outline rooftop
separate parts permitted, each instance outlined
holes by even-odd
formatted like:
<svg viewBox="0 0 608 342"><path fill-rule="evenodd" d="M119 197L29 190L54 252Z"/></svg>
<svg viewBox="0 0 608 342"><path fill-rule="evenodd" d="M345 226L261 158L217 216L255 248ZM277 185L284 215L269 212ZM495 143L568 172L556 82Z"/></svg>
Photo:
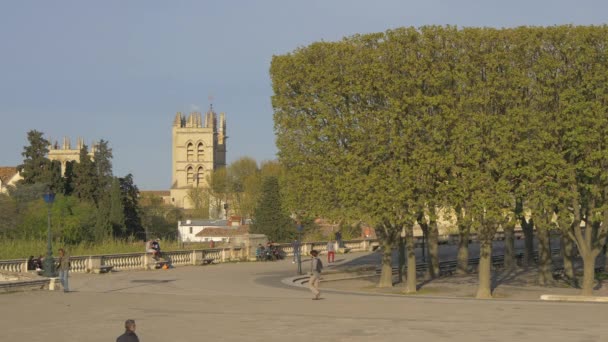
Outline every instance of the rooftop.
<svg viewBox="0 0 608 342"><path fill-rule="evenodd" d="M8 182L14 175L18 173L17 168L15 167L0 167L0 180L4 183Z"/></svg>

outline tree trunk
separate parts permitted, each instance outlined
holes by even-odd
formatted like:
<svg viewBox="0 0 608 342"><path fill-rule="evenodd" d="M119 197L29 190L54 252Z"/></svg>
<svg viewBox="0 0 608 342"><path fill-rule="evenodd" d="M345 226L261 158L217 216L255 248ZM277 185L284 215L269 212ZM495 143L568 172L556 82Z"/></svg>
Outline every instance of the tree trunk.
<svg viewBox="0 0 608 342"><path fill-rule="evenodd" d="M546 224L548 224L547 220L542 220L541 224L537 226L538 248L538 252L539 256L538 261L538 281L541 286L546 286L553 283L552 272L553 267L550 246L550 240L549 231Z"/></svg>
<svg viewBox="0 0 608 342"><path fill-rule="evenodd" d="M514 231L515 223L512 219L511 222L506 223L504 229L504 265L505 271L509 271L513 270L516 266L515 252L515 248L514 244L515 236Z"/></svg>
<svg viewBox="0 0 608 342"><path fill-rule="evenodd" d="M591 296L593 293L593 289L595 281L595 259L596 257L594 253L589 252L587 253L580 253L583 260L584 273L583 274L582 288L581 295L586 296Z"/></svg>
<svg viewBox="0 0 608 342"><path fill-rule="evenodd" d="M470 228L467 226L459 225L459 240L457 260L457 274L464 274L468 273L468 268L469 248L468 250Z"/></svg>
<svg viewBox="0 0 608 342"><path fill-rule="evenodd" d="M608 272L608 246L606 243L603 248L604 262L604 272Z"/></svg>
<svg viewBox="0 0 608 342"><path fill-rule="evenodd" d="M476 298L481 299L485 299L492 298L491 291L491 264L492 242L485 240L481 241L480 248L480 258L478 270L479 278L478 290L477 291Z"/></svg>
<svg viewBox="0 0 608 342"><path fill-rule="evenodd" d="M561 252L563 260L564 273L567 278L576 282L576 278L574 277L573 256L574 249L574 245L572 241L566 234L562 232L560 240L561 242Z"/></svg>
<svg viewBox="0 0 608 342"><path fill-rule="evenodd" d="M398 248L399 252L398 260L399 268L399 278L398 282L403 283L406 278L404 273L405 269L406 254L405 251L405 240L402 236L399 239L399 244Z"/></svg>
<svg viewBox="0 0 608 342"><path fill-rule="evenodd" d="M382 260L381 273L379 281L377 287L386 288L393 286L392 277L392 245L387 237L383 242L383 253Z"/></svg>
<svg viewBox="0 0 608 342"><path fill-rule="evenodd" d="M440 273L439 264L439 250L438 243L439 235L437 221L431 221L428 231L428 246L429 260L427 269L429 273L430 278L434 278L438 277Z"/></svg>
<svg viewBox="0 0 608 342"><path fill-rule="evenodd" d="M407 260L407 282L406 293L414 293L417 291L416 266L415 247L415 243L413 233L413 226L406 227L406 238Z"/></svg>
<svg viewBox="0 0 608 342"><path fill-rule="evenodd" d="M524 234L525 240L525 247L524 254L523 265L527 267L534 265L534 245L533 222L531 218L529 222L524 218L526 217L522 217L521 222L522 230Z"/></svg>

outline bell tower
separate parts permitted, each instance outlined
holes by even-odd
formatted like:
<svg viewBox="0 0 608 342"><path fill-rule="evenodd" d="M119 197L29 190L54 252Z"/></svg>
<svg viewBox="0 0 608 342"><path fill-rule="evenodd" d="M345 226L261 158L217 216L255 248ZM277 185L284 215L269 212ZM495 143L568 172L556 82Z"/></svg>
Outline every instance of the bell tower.
<svg viewBox="0 0 608 342"><path fill-rule="evenodd" d="M193 112L186 116L179 112L174 117L172 131L172 183L170 191L172 204L179 208L192 209L194 205L187 194L193 188L207 188L207 180L212 171L218 168L226 166L226 122L224 113L220 113L219 119L211 104L209 109L204 116L199 112Z"/></svg>

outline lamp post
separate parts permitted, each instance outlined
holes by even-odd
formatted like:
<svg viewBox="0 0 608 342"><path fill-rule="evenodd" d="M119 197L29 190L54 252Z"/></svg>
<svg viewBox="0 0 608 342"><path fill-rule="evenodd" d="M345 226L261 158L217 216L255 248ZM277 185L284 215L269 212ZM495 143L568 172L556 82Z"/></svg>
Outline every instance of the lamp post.
<svg viewBox="0 0 608 342"><path fill-rule="evenodd" d="M294 247L294 253L296 253L297 270L298 274L299 275L303 275L302 271L301 254L301 238L303 229L303 225L299 221L298 224L296 228L298 233L298 238L297 243Z"/></svg>
<svg viewBox="0 0 608 342"><path fill-rule="evenodd" d="M51 238L52 240L51 231L51 208L55 198L55 194L50 190L43 194L43 198L47 206L47 218L48 223L47 228L47 254L44 260L43 271L43 275L47 277L51 277L55 276L54 264L54 260L52 254L52 245Z"/></svg>

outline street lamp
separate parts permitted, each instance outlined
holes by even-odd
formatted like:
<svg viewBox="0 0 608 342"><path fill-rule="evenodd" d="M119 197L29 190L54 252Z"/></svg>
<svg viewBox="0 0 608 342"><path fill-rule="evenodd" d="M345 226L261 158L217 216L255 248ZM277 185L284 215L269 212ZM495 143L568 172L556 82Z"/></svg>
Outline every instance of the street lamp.
<svg viewBox="0 0 608 342"><path fill-rule="evenodd" d="M303 229L303 225L299 221L298 224L296 228L298 233L298 240L294 247L294 253L296 253L297 269L298 275L303 275L302 271L301 252L301 238Z"/></svg>
<svg viewBox="0 0 608 342"><path fill-rule="evenodd" d="M55 194L50 189L43 194L43 198L47 206L47 216L48 220L47 233L47 254L44 260L43 267L43 275L47 277L55 277L54 260L52 255L51 228L51 208L55 198Z"/></svg>

